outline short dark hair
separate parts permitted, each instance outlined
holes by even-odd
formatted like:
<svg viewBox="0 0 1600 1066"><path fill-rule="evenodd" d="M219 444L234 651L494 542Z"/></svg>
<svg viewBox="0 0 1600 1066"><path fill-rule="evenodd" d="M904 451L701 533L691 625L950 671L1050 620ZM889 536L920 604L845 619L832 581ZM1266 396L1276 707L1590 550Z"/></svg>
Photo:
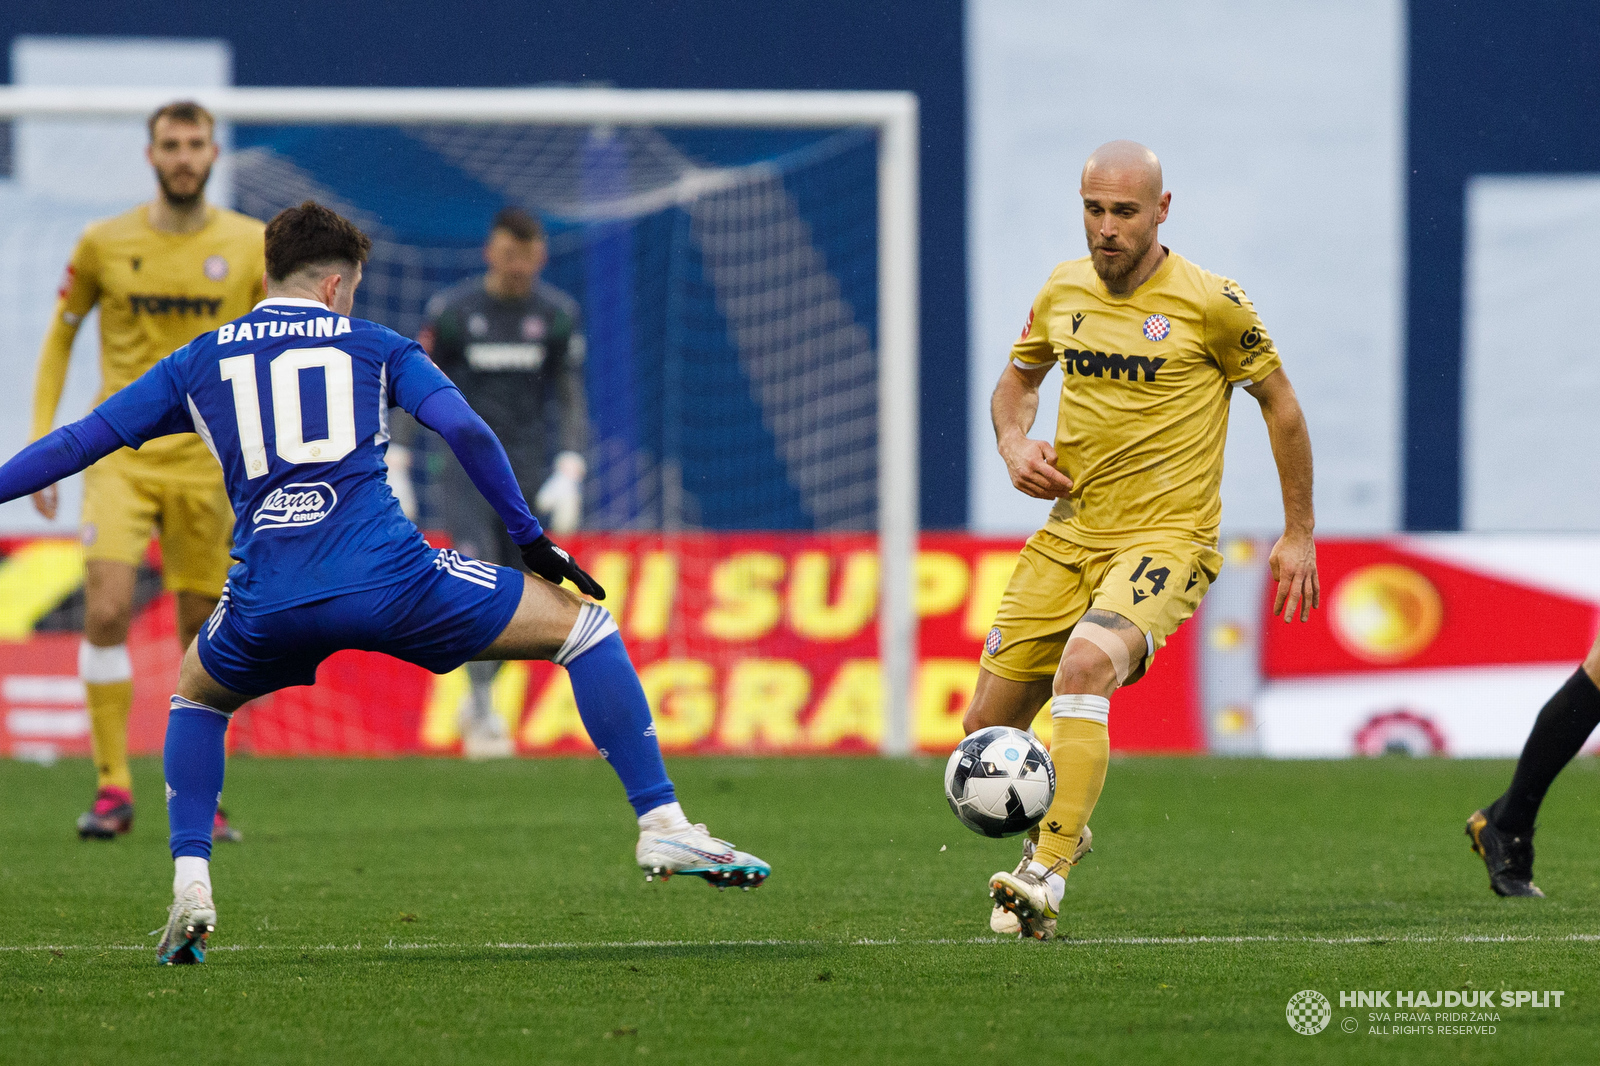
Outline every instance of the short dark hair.
<svg viewBox="0 0 1600 1066"><path fill-rule="evenodd" d="M521 208L509 205L497 212L491 223L490 232L503 231L521 241L541 240L544 236L543 228L537 218Z"/></svg>
<svg viewBox="0 0 1600 1066"><path fill-rule="evenodd" d="M150 139L154 142L157 123L164 118L170 119L177 122L203 124L214 132L215 128L215 118L208 110L198 103L191 100L183 100L165 104L150 115L147 123Z"/></svg>
<svg viewBox="0 0 1600 1066"><path fill-rule="evenodd" d="M286 208L269 222L265 231L265 254L268 273L272 280L281 282L302 268L337 264L361 264L366 263L372 242L357 226L330 209L308 199L297 207Z"/></svg>

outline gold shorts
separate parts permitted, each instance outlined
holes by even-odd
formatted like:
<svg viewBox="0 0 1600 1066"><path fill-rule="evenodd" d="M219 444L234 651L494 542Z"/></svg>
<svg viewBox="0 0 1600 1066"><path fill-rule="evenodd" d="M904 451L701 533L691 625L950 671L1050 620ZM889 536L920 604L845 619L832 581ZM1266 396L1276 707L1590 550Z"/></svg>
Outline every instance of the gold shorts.
<svg viewBox="0 0 1600 1066"><path fill-rule="evenodd" d="M219 597L232 561L230 555L233 514L219 469L214 483L202 479L162 477L120 451L101 460L85 471L81 537L86 560L111 560L138 566L144 559L152 533L160 535L164 585L168 590L192 592L214 598Z"/></svg>
<svg viewBox="0 0 1600 1066"><path fill-rule="evenodd" d="M1098 550L1075 544L1047 530L1040 530L1027 541L1005 592L981 660L982 667L1003 678L1024 683L1054 676L1071 630L1090 608L1113 612L1133 622L1145 634L1149 655L1144 664L1146 670L1169 636L1193 614L1221 567L1224 558L1216 549L1188 540L1160 537L1132 546Z"/></svg>

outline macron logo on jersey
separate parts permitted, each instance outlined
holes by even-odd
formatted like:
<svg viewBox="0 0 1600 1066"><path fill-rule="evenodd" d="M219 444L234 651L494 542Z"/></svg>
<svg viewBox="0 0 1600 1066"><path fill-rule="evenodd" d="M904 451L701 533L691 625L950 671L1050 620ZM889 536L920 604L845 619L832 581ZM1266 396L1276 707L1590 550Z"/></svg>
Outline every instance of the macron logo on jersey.
<svg viewBox="0 0 1600 1066"><path fill-rule="evenodd" d="M252 517L256 528L302 527L318 523L327 517L337 503L337 495L330 484L321 482L291 484L272 490Z"/></svg>
<svg viewBox="0 0 1600 1066"><path fill-rule="evenodd" d="M351 333L352 329L349 318L324 316L294 321L246 322L230 323L218 328L216 341L218 345L246 341L252 341L289 336L316 337L330 337Z"/></svg>

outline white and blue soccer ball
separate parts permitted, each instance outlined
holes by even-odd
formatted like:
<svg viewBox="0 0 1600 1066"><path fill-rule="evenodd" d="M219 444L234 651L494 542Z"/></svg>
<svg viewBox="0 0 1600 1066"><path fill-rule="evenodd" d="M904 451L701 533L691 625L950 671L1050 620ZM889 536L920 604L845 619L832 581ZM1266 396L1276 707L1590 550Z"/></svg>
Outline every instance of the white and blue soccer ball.
<svg viewBox="0 0 1600 1066"><path fill-rule="evenodd" d="M1049 808L1056 790L1055 770L1047 748L1030 733L1010 727L996 726L982 729L966 737L951 754L945 770L945 794L952 810L966 826L985 836L1000 838L1021 834L1039 823Z"/></svg>

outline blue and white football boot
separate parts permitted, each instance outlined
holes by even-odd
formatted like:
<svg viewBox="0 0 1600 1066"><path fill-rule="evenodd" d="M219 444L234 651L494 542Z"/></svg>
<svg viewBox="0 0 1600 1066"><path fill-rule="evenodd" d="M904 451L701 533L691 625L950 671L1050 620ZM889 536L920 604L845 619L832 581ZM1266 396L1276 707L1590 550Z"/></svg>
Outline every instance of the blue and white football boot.
<svg viewBox="0 0 1600 1066"><path fill-rule="evenodd" d="M178 965L197 964L204 961L207 937L215 929L216 911L209 889L197 880L188 886L178 896L169 909L169 919L157 948L158 965Z"/></svg>
<svg viewBox="0 0 1600 1066"><path fill-rule="evenodd" d="M636 849L637 862L649 881L657 877L664 881L676 874L686 874L700 877L718 888L739 887L748 890L761 885L771 873L769 864L755 856L735 849L729 842L710 836L704 824L685 824L677 828L664 830L642 829Z"/></svg>

